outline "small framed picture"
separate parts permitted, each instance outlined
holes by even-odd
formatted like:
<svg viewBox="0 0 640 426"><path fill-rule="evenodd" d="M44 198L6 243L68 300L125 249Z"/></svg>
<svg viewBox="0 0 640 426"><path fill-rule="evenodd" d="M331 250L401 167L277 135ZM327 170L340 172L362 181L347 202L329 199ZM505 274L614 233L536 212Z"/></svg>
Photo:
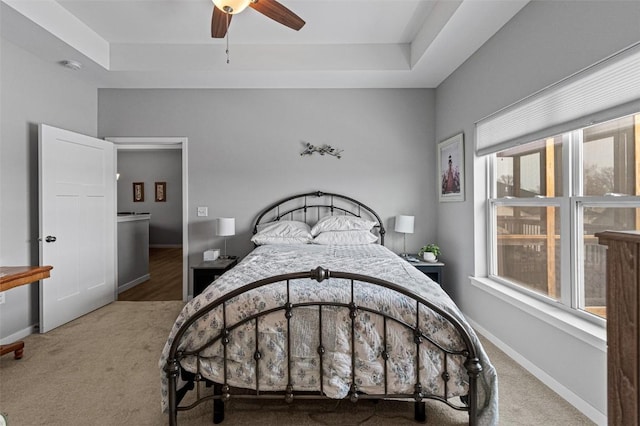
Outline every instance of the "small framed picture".
<svg viewBox="0 0 640 426"><path fill-rule="evenodd" d="M155 201L158 202L166 202L166 182L155 182Z"/></svg>
<svg viewBox="0 0 640 426"><path fill-rule="evenodd" d="M143 202L144 200L144 183L142 182L134 182L133 185L133 201L136 202Z"/></svg>
<svg viewBox="0 0 640 426"><path fill-rule="evenodd" d="M438 153L437 157L439 174L439 202L460 201L464 201L465 197L464 178L464 134L460 133L438 144Z"/></svg>

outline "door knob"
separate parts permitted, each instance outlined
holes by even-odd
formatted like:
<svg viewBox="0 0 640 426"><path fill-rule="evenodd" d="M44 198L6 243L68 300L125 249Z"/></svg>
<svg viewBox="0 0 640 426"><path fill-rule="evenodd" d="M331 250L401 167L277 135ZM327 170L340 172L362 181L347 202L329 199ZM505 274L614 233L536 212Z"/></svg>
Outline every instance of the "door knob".
<svg viewBox="0 0 640 426"><path fill-rule="evenodd" d="M54 242L56 241L56 237L54 236L47 236L45 239L46 242L51 243L49 242Z"/></svg>

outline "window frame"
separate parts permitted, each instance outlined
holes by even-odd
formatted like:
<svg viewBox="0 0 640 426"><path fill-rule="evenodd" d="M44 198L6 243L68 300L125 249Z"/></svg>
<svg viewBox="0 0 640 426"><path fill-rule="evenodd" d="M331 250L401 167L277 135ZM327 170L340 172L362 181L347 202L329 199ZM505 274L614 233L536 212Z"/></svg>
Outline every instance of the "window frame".
<svg viewBox="0 0 640 426"><path fill-rule="evenodd" d="M546 295L536 292L498 275L497 236L497 208L501 206L524 207L554 207L560 209L560 255L562 260L567 257L567 241L571 238L568 234L568 227L563 223L568 212L568 201L558 197L552 198L519 198L504 197L500 198L489 198L487 216L489 221L488 232L488 242L489 246L488 257L488 277L509 287L522 292L544 302L564 307L569 303L570 289L565 288L569 282L565 276L567 268L561 267L560 286L561 294L558 300Z"/></svg>
<svg viewBox="0 0 640 426"><path fill-rule="evenodd" d="M594 207L617 208L640 208L639 204L640 200L638 196L575 196L570 198L573 221L575 225L575 235L573 239L573 243L575 248L572 263L573 272L572 285L574 294L571 302L577 312L582 312L584 309L582 296L584 292L584 245L584 233L580 231L584 230L583 216L584 208Z"/></svg>
<svg viewBox="0 0 640 426"><path fill-rule="evenodd" d="M509 196L497 197L497 152L487 156L487 257L487 277L500 284L547 304L557 307L570 314L602 327L606 327L606 319L585 310L584 296L585 288L584 276L585 242L583 233L584 229L583 217L585 208L594 207L621 208L640 208L640 196L629 195L619 196L583 196L583 131L588 125L577 129L562 133L562 167L564 171L562 178L562 196L554 197L541 196L521 198ZM498 275L498 246L497 209L502 206L525 207L546 207L551 206L559 209L560 227L560 296L557 300L547 295L535 291Z"/></svg>

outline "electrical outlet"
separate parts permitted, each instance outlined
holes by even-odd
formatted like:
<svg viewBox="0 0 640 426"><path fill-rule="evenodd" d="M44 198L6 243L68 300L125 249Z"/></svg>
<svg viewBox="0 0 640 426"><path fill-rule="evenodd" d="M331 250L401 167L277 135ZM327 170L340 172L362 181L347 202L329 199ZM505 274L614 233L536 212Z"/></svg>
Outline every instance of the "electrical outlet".
<svg viewBox="0 0 640 426"><path fill-rule="evenodd" d="M197 207L197 216L201 217L205 217L208 216L208 207L204 206L201 206Z"/></svg>
<svg viewBox="0 0 640 426"><path fill-rule="evenodd" d="M0 292L0 304L4 304L5 302L5 296L4 292Z"/></svg>

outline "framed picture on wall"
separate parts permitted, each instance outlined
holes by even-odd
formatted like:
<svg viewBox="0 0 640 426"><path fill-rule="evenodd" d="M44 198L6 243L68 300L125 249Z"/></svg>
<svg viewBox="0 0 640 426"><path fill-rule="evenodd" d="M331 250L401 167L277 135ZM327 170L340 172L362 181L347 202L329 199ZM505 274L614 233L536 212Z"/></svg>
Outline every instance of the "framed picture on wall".
<svg viewBox="0 0 640 426"><path fill-rule="evenodd" d="M166 202L166 182L155 182L155 201L158 202Z"/></svg>
<svg viewBox="0 0 640 426"><path fill-rule="evenodd" d="M134 182L133 185L133 201L136 202L143 202L144 200L144 183L142 182Z"/></svg>
<svg viewBox="0 0 640 426"><path fill-rule="evenodd" d="M465 197L464 178L464 134L460 133L438 144L437 156L439 175L439 202L460 201L464 201Z"/></svg>

